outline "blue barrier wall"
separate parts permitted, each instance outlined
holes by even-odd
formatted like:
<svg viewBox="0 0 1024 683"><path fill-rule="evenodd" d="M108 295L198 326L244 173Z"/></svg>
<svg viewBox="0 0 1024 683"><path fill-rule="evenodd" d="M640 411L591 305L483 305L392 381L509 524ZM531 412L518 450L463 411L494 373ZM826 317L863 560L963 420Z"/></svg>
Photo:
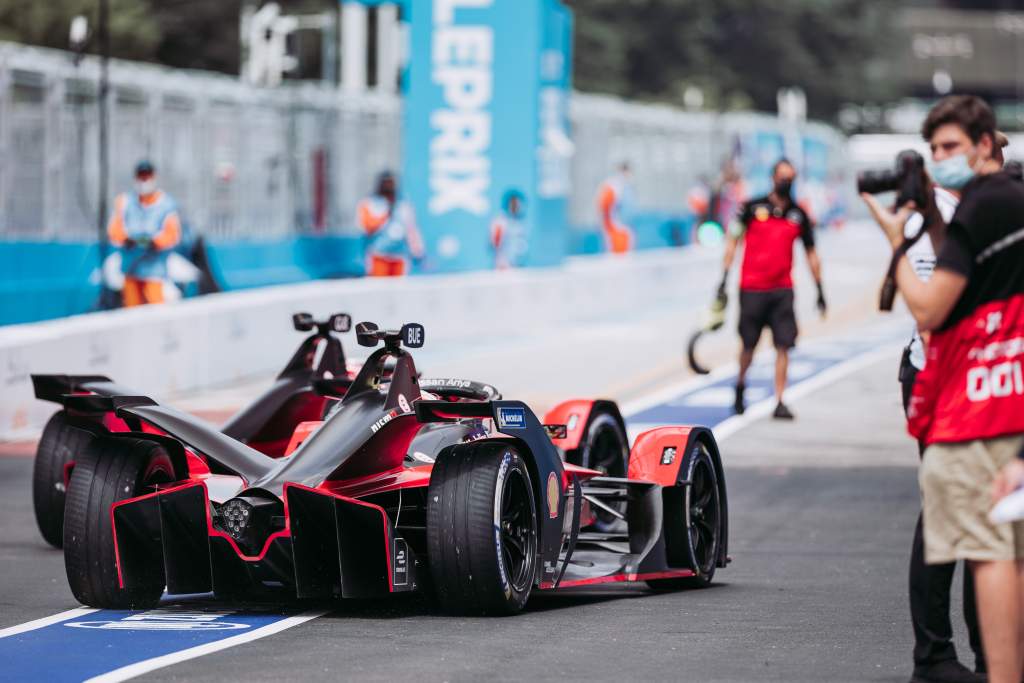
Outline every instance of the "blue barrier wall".
<svg viewBox="0 0 1024 683"><path fill-rule="evenodd" d="M0 325L39 321L92 311L98 300L98 253L95 243L67 242L0 242L0 311ZM233 290L306 281L316 279L361 276L364 272L362 239L358 237L322 236L305 236L263 241L237 241L211 244L208 250L212 271L223 288Z"/></svg>

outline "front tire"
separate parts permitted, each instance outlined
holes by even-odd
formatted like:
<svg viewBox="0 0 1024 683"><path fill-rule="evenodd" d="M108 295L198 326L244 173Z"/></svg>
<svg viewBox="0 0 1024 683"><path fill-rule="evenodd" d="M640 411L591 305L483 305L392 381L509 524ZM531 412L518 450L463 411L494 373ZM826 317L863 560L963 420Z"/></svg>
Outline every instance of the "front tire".
<svg viewBox="0 0 1024 683"><path fill-rule="evenodd" d="M155 485L174 481L174 470L169 454L161 444L150 440L126 437L97 437L77 463L68 488L64 532L65 565L70 589L79 602L94 607L117 609L150 608L158 603L166 584L162 556L156 555L149 558L147 566L138 571L131 585L121 588L117 568L110 507L116 502L152 492Z"/></svg>
<svg viewBox="0 0 1024 683"><path fill-rule="evenodd" d="M612 412L605 409L596 411L590 417L579 454L580 466L600 471L606 476L626 479L628 471L629 450L627 437L620 422ZM594 511L594 522L588 527L592 530L605 533L625 530L625 521L612 513L597 507ZM624 516L626 509L626 501L610 502L608 505Z"/></svg>
<svg viewBox="0 0 1024 683"><path fill-rule="evenodd" d="M33 507L38 528L46 542L56 548L62 548L67 479L68 471L85 451L94 438L93 433L71 426L64 411L58 411L50 418L44 429L37 449L33 470Z"/></svg>
<svg viewBox="0 0 1024 683"><path fill-rule="evenodd" d="M506 443L484 441L445 448L435 460L428 491L427 516L427 535L430 570L437 597L444 610L455 613L508 615L520 612L530 596L536 573L538 522L531 478L526 464L516 448Z"/></svg>
<svg viewBox="0 0 1024 683"><path fill-rule="evenodd" d="M722 509L718 474L713 460L706 446L699 442L691 453L686 476L687 480L691 482L680 497L681 505L666 506L664 522L665 534L669 562L673 566L684 566L694 571L695 575L691 577L651 580L646 583L655 590L673 590L685 588L704 588L712 582L717 566L721 544L722 526Z"/></svg>

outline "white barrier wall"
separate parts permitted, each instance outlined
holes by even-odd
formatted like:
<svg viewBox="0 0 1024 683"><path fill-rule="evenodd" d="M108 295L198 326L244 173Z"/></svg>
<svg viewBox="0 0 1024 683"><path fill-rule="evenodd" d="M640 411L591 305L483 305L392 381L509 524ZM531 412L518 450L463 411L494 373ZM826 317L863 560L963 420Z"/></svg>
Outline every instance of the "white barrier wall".
<svg viewBox="0 0 1024 683"><path fill-rule="evenodd" d="M29 374L36 373L101 374L160 400L268 375L280 369L301 339L290 325L292 313L307 310L321 317L333 312L349 312L355 321L369 320L391 327L413 321L425 324L428 346L469 335L491 336L527 329L555 333L567 318L614 317L617 313L684 299L688 295L708 296L715 286L698 274L718 262L717 254L696 249L650 251L617 257L603 256L572 259L563 268L403 278L323 281L206 296L173 304L90 314L60 320L0 328L0 440L35 436L55 407L34 399ZM358 349L350 332L344 343L349 354Z"/></svg>

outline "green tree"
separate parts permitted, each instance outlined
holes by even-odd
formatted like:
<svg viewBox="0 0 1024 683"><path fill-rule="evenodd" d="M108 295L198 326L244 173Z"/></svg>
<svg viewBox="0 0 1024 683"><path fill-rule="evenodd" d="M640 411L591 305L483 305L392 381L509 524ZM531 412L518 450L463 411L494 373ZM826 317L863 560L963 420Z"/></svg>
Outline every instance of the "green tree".
<svg viewBox="0 0 1024 683"><path fill-rule="evenodd" d="M0 0L0 40L7 40L68 50L69 44L68 38L71 19L79 14L88 17L91 32L95 34L98 18L99 3L95 0ZM110 0L110 31L113 56L131 59L152 59L161 37L161 30L146 0ZM94 40L89 51L95 52L97 47Z"/></svg>
<svg viewBox="0 0 1024 683"><path fill-rule="evenodd" d="M609 92L629 97L678 101L686 86L700 86L709 105L724 109L739 106L773 111L778 88L798 85L806 91L811 115L832 118L842 102L886 92L885 78L871 78L872 64L888 54L891 39L884 19L888 5L880 0L779 0L769 3L752 0L568 0L578 20L574 72L579 90Z"/></svg>

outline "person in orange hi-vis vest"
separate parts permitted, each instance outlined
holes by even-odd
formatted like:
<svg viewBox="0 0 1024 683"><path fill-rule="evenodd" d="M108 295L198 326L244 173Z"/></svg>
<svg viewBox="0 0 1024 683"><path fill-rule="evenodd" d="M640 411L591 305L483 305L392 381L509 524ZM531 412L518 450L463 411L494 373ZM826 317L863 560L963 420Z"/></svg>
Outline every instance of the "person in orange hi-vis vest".
<svg viewBox="0 0 1024 683"><path fill-rule="evenodd" d="M171 251L181 241L182 227L177 205L173 197L158 189L154 165L148 161L141 161L135 168L135 191L118 195L115 199L113 213L108 223L107 232L111 244L120 249L124 283L122 292L123 304L125 307L164 302L163 287L168 278L167 259Z"/></svg>
<svg viewBox="0 0 1024 683"><path fill-rule="evenodd" d="M416 224L414 209L409 202L398 199L398 188L396 179L393 173L385 170L378 178L375 193L359 202L357 209L357 221L364 231L367 238L366 253L367 274L371 276L401 276L409 271L409 258L420 260L424 255L424 246Z"/></svg>
<svg viewBox="0 0 1024 683"><path fill-rule="evenodd" d="M632 189L630 183L631 169L628 163L624 162L619 166L619 170L600 185L597 195L597 206L606 240L607 250L613 253L625 253L633 249L634 235L632 228L624 222L623 217L627 212L632 199Z"/></svg>

